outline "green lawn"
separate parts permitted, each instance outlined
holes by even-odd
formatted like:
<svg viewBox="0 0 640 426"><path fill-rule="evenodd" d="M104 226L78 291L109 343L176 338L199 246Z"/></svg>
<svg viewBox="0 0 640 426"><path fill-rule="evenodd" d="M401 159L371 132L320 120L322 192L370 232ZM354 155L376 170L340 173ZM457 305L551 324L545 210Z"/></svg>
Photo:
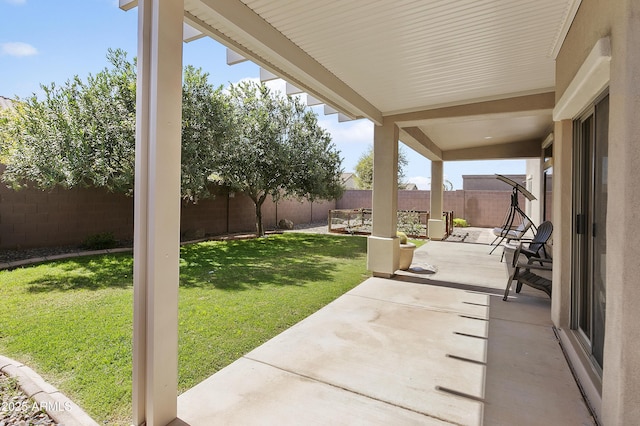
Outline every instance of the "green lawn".
<svg viewBox="0 0 640 426"><path fill-rule="evenodd" d="M179 388L182 392L325 305L369 276L365 266L366 238L356 237L298 234L285 234L261 239L224 242L206 242L182 247L179 304ZM37 371L80 405L101 424L129 424L131 408L132 289L132 254L117 254L59 261L8 271L0 271L0 354L22 361Z"/></svg>

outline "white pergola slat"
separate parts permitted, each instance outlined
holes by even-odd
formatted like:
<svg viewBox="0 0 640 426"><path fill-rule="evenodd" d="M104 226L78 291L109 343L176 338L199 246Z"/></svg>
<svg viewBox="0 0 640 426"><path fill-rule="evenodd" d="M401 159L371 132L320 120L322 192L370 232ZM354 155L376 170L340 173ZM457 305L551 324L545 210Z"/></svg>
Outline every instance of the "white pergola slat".
<svg viewBox="0 0 640 426"><path fill-rule="evenodd" d="M233 49L227 49L226 52L226 59L227 65L234 65L239 63L246 62L248 59L232 50Z"/></svg>
<svg viewBox="0 0 640 426"><path fill-rule="evenodd" d="M279 77L276 75L263 68L260 68L260 81L263 82L277 80Z"/></svg>

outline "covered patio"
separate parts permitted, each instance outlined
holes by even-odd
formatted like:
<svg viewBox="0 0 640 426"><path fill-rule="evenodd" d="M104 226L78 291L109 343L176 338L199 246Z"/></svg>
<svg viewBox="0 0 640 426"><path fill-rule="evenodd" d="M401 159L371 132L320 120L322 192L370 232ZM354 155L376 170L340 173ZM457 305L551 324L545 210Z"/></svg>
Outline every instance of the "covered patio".
<svg viewBox="0 0 640 426"><path fill-rule="evenodd" d="M640 416L638 368L640 364L640 333L636 319L640 296L637 280L640 271L638 239L625 234L640 209L639 122L640 78L636 70L640 65L640 5L636 0L444 1L388 1L310 2L258 0L119 0L122 9L138 6L139 28L135 199L133 417L134 424L165 425L177 417L177 309L179 254L180 121L182 42L209 36L228 47L228 63L251 60L260 66L262 79L282 78L288 82L287 93L306 93L308 105L325 104L325 112L338 114L340 120L367 119L374 123L373 233L368 239L368 267L376 278L393 279L399 264L399 243L396 233L398 144L399 140L431 161L430 238L435 241L442 239L442 186L445 161L482 159L527 158L538 162L531 179L532 190L539 195L544 167L553 166L554 282L550 318L547 310L530 325L546 324L548 333L552 321L595 415L604 424L631 424ZM479 377L470 378L472 387L446 381L430 395L466 399L479 406L472 417L479 420L501 404L492 395L492 354L509 352L493 349L489 327L485 359L466 354L473 362L454 360L467 368L486 367L484 388ZM394 298L415 288L430 289L415 312L438 311L436 286L404 283ZM469 310L467 299L455 299L463 289L445 290L463 307L449 308L452 319ZM493 296L484 295L490 324L496 312L524 302L495 305ZM532 386L514 370L509 378L520 379L506 396L511 397ZM455 274L461 273L470 253L457 252ZM542 386L554 401L565 397L563 389ZM454 412L442 398L443 406L428 412L439 420L438 412ZM401 285L395 280L372 280L358 291L383 282L391 286ZM407 397L400 406L420 415ZM419 330L422 322L418 316L406 329ZM505 321L523 327L515 315ZM496 316L494 331L506 324ZM542 409L528 410L532 416L541 416ZM498 332L495 342L510 334Z"/></svg>
<svg viewBox="0 0 640 426"><path fill-rule="evenodd" d="M416 250L413 269L437 266L434 274L403 273L393 279L371 278L324 308L179 396L177 425L244 424L431 424L486 425L594 424L558 342L550 318L550 299L543 293L526 287L507 302L501 301L507 273L498 253L487 255L487 245L440 242L431 242Z"/></svg>

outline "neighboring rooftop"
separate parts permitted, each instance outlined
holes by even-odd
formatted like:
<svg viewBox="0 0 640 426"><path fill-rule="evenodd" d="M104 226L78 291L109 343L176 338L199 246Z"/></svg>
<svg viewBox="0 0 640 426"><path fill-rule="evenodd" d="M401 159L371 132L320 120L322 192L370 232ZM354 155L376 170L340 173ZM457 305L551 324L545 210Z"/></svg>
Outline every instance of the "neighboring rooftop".
<svg viewBox="0 0 640 426"><path fill-rule="evenodd" d="M9 109L9 108L13 109L13 101L10 99L3 96L0 96L0 109Z"/></svg>

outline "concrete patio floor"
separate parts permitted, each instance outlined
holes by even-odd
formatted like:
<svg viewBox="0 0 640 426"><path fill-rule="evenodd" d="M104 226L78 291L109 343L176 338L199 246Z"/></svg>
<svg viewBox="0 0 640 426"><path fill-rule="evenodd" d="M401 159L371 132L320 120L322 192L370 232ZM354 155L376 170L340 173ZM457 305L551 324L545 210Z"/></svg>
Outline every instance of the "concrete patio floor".
<svg viewBox="0 0 640 426"><path fill-rule="evenodd" d="M550 302L544 293L527 288L504 303L502 296L507 277L505 264L500 262L501 249L489 256L489 245L431 241L416 251L412 271L403 272L393 279L371 278L322 309L179 396L177 425L363 424L552 425L594 425L593 420L584 402L555 336L550 319ZM428 265L435 266L436 273L428 272Z"/></svg>

